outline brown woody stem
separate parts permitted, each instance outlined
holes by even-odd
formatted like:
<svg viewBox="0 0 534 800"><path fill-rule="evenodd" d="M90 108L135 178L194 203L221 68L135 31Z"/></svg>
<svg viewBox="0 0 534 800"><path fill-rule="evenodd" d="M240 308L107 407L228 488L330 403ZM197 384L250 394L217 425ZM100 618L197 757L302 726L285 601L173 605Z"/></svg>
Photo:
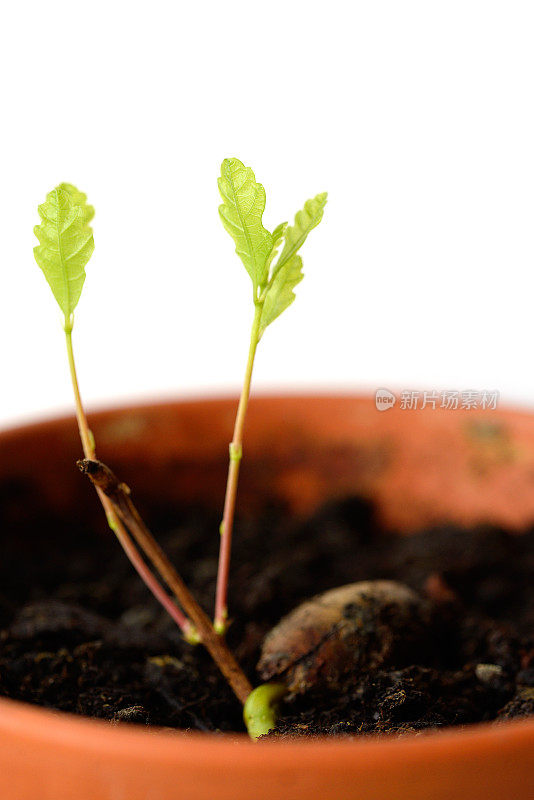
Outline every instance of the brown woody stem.
<svg viewBox="0 0 534 800"><path fill-rule="evenodd" d="M103 493L112 504L118 516L133 536L139 546L157 569L196 628L202 643L207 649L239 700L243 705L252 690L251 685L224 641L215 631L209 618L192 595L182 579L161 549L144 523L131 499L129 488L118 480L112 471L100 461L86 458L78 462L79 469L89 477L97 489Z"/></svg>

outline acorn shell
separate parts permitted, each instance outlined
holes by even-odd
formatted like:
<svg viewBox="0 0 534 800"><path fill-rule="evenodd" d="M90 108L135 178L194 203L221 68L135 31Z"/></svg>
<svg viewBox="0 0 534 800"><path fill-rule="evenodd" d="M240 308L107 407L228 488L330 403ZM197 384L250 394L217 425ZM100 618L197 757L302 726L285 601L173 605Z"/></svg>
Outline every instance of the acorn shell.
<svg viewBox="0 0 534 800"><path fill-rule="evenodd" d="M263 681L281 676L292 693L302 692L320 682L335 684L348 672L373 669L396 659L401 661L420 639L425 637L430 619L429 606L409 587L393 581L379 580L354 583L333 589L304 602L282 619L265 637L258 669Z"/></svg>

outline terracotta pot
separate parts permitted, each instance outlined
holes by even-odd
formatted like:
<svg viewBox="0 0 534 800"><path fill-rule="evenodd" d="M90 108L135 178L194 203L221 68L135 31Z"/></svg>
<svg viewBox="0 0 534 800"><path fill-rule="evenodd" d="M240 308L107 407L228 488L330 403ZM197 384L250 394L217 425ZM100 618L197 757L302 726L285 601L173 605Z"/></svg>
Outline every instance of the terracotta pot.
<svg viewBox="0 0 534 800"><path fill-rule="evenodd" d="M442 800L503 800L534 797L534 719L386 740L251 743L244 738L178 734L108 725L5 700L0 700L0 797L4 800L258 800ZM326 498L357 491L377 501L384 524L404 532L431 521L499 522L519 530L534 519L534 415L509 411L377 411L370 397L302 397L253 399L247 424L246 453L239 499L242 507L259 508L268 495L287 501L296 514L306 514ZM195 499L220 507L224 488L227 449L235 408L235 400L208 400L119 409L94 414L91 420L102 455L133 488L140 505ZM75 520L87 514L106 536L96 499L72 464L80 452L73 419L61 419L4 432L0 437L0 484L2 535L14 537L20 527L48 512Z"/></svg>

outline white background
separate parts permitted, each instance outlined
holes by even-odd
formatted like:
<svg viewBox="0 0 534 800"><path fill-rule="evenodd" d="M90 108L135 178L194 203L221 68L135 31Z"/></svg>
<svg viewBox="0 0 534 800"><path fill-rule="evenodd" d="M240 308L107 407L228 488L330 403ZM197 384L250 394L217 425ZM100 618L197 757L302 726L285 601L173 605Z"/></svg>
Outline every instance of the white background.
<svg viewBox="0 0 534 800"><path fill-rule="evenodd" d="M0 31L0 67L3 81L0 163L1 288L0 292L1 424L72 407L58 311L32 256L37 205L60 180L77 183L95 206L95 249L76 320L75 339L83 394L88 403L237 389L243 372L251 314L249 280L219 219L216 181L222 157L235 155L252 167L267 189L266 226L291 218L306 198L326 189L331 195L323 223L310 237L303 251L306 276L293 307L267 331L258 351L254 388L387 386L391 388L498 389L507 401L529 403L534 397L532 314L534 250L534 6L529 2L406 2L313 2L195 2L60 2L4 4Z"/></svg>

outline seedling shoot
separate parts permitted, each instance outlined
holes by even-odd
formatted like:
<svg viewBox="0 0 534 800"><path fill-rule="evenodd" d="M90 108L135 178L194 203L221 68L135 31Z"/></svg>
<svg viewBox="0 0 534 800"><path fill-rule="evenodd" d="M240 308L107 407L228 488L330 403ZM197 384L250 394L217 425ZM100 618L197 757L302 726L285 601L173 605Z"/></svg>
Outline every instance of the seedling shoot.
<svg viewBox="0 0 534 800"><path fill-rule="evenodd" d="M266 202L264 186L257 182L253 171L236 158L230 158L223 161L218 185L223 202L218 209L222 223L235 242L236 250L252 282L252 296L254 311L246 369L236 416L232 440L229 447L229 465L222 523L220 527L220 546L217 581L214 625L217 632L224 634L228 623L228 589L233 527L240 466L243 450L243 434L257 346L267 327L290 306L295 298L294 289L303 278L302 259L299 252L309 233L322 219L328 193L321 193L306 202L303 209L296 214L293 226L284 221L271 233L264 227L262 219Z"/></svg>

